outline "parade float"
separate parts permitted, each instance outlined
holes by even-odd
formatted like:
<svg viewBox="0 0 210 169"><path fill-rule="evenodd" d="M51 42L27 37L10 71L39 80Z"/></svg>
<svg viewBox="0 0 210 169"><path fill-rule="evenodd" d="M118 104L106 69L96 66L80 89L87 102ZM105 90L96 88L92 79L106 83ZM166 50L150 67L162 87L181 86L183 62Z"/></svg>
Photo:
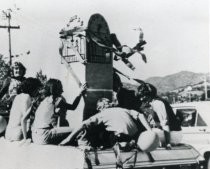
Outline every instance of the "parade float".
<svg viewBox="0 0 210 169"><path fill-rule="evenodd" d="M108 24L102 15L98 14L93 14L87 23L87 25L77 16L72 17L68 25L60 31L61 45L59 49L61 59L61 63L65 66L74 81L69 82L71 87L75 89L79 88L85 81L88 85L88 89L83 99L84 103L78 109L82 110L83 116L83 120L88 118L96 113L95 107L98 99L104 97L108 98L112 101L113 91L113 65L114 51L117 50L117 44L114 48L110 36L110 32ZM85 150L78 147L70 146L44 145L37 145L30 142L9 142L2 136L0 139L0 168L5 169L103 169L101 168L108 169L117 168L116 163L116 155L113 149L99 150ZM192 147L188 145L182 144L181 145L172 147L172 149L168 150L164 147L158 148L151 152L145 152L135 149L128 151L121 150L122 168L162 168L166 167L171 168L199 168L201 160L203 160L199 153ZM125 58L120 58L125 63L130 62Z"/></svg>

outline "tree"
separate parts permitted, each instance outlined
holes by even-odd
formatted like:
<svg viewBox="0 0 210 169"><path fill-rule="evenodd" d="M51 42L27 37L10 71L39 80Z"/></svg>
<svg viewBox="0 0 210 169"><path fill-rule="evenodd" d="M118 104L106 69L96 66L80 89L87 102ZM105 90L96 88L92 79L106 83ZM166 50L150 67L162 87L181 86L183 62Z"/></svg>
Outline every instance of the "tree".
<svg viewBox="0 0 210 169"><path fill-rule="evenodd" d="M36 78L40 80L43 85L45 84L47 80L47 76L43 74L42 70L40 70L40 71L36 73Z"/></svg>
<svg viewBox="0 0 210 169"><path fill-rule="evenodd" d="M6 63L3 59L3 55L0 54L0 88L2 84L5 79L9 76L10 76L10 68L9 64Z"/></svg>

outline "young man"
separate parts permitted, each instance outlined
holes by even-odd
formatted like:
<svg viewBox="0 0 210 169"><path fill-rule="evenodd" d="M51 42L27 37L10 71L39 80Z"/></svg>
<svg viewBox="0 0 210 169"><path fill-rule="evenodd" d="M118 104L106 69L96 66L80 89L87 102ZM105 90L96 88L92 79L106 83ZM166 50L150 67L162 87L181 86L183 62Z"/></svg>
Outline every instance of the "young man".
<svg viewBox="0 0 210 169"><path fill-rule="evenodd" d="M136 140L137 142L138 137L142 132L147 130L151 130L151 129L144 116L144 115L134 110L129 110L124 108L116 107L110 107L111 104L110 104L108 99L104 98L101 98L97 103L97 110L100 112L86 120L76 129L64 140L60 143L60 145L64 145L72 142L78 135L80 133L83 131L87 131L87 136L88 137L90 142L92 138L90 136L92 131L93 131L97 130L98 132L99 133L94 133L97 135L101 135L98 137L98 141L100 144L101 140L106 145L100 145L105 147L110 146L114 146L116 142L129 142L132 140ZM93 133L92 135L95 136ZM99 131L97 129L100 129ZM106 142L103 141L106 140Z"/></svg>
<svg viewBox="0 0 210 169"><path fill-rule="evenodd" d="M152 119L149 121L154 123L155 120L154 130L159 136L162 143L165 144L166 148L170 149L172 144L176 145L177 144L181 142L182 136L181 127L180 123L176 117L169 103L165 100L157 96L157 89L152 85L148 83L147 83L140 85L138 88L138 95L143 104L148 106L151 108L150 113L151 116L152 114Z"/></svg>

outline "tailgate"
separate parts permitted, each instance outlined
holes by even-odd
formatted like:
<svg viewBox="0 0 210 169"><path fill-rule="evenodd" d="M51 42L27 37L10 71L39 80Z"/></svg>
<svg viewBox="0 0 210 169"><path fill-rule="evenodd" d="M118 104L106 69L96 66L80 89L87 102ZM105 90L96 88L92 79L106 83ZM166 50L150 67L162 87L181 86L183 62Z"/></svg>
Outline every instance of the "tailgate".
<svg viewBox="0 0 210 169"><path fill-rule="evenodd" d="M124 168L143 168L148 167L165 166L186 165L188 165L197 164L199 159L201 158L199 153L193 148L190 146L184 145L180 145L182 146L177 146L172 148L172 150L167 150L164 148L159 148L156 150L150 153L152 158L155 160L151 161L150 155L147 153L134 150L130 152L121 152L121 157L124 164L123 165ZM106 168L106 169L110 168L116 168L116 158L114 153L113 150L105 150L107 151L87 152L86 156L88 161L89 161L85 166L84 168L91 168L95 169Z"/></svg>

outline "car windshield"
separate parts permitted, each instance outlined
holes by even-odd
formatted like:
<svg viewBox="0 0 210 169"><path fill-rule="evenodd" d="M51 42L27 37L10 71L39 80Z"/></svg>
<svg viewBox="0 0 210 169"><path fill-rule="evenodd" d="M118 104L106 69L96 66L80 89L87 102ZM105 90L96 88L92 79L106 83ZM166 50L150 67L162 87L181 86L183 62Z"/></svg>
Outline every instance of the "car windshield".
<svg viewBox="0 0 210 169"><path fill-rule="evenodd" d="M185 127L191 126L195 126L196 112L196 110L194 109L178 109L177 112L176 116L180 119L181 123L182 126Z"/></svg>
<svg viewBox="0 0 210 169"><path fill-rule="evenodd" d="M200 113L197 113L196 109L177 109L176 115L179 120L180 118L181 124L181 126L184 127L202 126L207 126L207 125L204 120L203 120L199 114ZM197 121L196 119L197 116Z"/></svg>

